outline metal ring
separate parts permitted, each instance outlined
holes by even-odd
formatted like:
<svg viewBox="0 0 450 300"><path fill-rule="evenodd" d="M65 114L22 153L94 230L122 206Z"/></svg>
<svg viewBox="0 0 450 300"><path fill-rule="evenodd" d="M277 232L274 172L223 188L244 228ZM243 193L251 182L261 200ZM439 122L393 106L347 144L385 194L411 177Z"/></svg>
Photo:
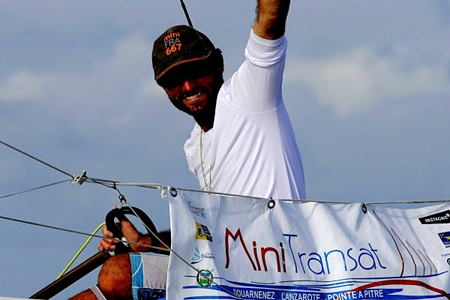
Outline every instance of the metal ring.
<svg viewBox="0 0 450 300"><path fill-rule="evenodd" d="M275 207L276 203L273 199L270 199L268 202L268 207L269 209L273 209Z"/></svg>
<svg viewBox="0 0 450 300"><path fill-rule="evenodd" d="M361 208L363 213L366 214L367 212L367 208L365 204L366 203L362 203L362 204Z"/></svg>
<svg viewBox="0 0 450 300"><path fill-rule="evenodd" d="M173 187L171 187L170 192L170 193L172 197L176 197L177 195L177 190Z"/></svg>

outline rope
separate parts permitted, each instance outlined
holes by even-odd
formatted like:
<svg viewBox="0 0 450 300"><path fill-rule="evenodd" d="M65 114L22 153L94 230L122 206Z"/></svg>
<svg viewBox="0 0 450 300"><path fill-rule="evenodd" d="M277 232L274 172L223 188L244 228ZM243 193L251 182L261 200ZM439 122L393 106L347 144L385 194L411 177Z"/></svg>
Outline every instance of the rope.
<svg viewBox="0 0 450 300"><path fill-rule="evenodd" d="M212 192L212 163L210 163L209 178L209 186L206 180L205 170L204 166L203 155L203 141L202 143L203 130L204 129L200 128L200 149L199 149L201 169L202 171L205 188L208 192Z"/></svg>
<svg viewBox="0 0 450 300"><path fill-rule="evenodd" d="M58 275L56 279L58 279L65 274L65 273L70 267L73 263L79 256L81 253L86 247L92 239L95 234L105 225L105 222L103 222L96 227L96 228L83 244L80 248L75 254L74 256L69 262L59 275Z"/></svg>

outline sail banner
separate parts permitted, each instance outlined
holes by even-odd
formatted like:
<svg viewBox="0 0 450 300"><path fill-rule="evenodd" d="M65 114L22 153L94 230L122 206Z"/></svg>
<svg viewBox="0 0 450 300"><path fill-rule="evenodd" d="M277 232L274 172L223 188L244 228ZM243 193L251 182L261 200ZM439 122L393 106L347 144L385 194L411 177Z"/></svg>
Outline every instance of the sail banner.
<svg viewBox="0 0 450 300"><path fill-rule="evenodd" d="M267 200L230 196L224 196L171 189L170 212L173 252L170 257L168 283L168 299L265 299L300 300L384 299L450 299L450 204L446 203L422 205L404 204L395 206L390 204L336 203Z"/></svg>

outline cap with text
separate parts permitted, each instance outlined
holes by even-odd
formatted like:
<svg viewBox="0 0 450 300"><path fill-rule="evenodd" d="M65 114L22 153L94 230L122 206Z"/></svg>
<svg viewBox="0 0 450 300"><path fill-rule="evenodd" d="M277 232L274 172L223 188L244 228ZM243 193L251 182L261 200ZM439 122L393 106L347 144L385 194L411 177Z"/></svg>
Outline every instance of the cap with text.
<svg viewBox="0 0 450 300"><path fill-rule="evenodd" d="M179 65L184 63L207 59L215 49L214 45L204 34L189 26L183 25L178 25L170 28L155 40L152 55L152 62L154 71L155 79L158 80L171 69Z"/></svg>

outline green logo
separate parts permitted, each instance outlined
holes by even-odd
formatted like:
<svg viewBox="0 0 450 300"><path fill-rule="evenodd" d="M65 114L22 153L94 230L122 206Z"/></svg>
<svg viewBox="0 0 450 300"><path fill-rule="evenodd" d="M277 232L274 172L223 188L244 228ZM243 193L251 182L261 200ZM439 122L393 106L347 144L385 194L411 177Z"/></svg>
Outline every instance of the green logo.
<svg viewBox="0 0 450 300"><path fill-rule="evenodd" d="M198 271L196 279L197 279L197 283L202 287L210 287L213 282L213 276L212 271L204 269L203 269L199 271Z"/></svg>

